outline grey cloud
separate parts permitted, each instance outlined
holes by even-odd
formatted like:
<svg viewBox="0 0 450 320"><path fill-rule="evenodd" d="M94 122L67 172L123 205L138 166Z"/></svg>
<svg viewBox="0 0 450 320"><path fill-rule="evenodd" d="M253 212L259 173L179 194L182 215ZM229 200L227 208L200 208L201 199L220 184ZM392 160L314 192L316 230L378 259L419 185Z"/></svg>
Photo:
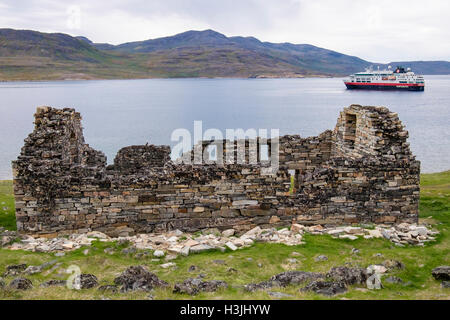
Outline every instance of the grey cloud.
<svg viewBox="0 0 450 320"><path fill-rule="evenodd" d="M74 35L84 35L98 42L120 43L171 35L192 29L201 29L210 28L228 35L254 36L263 41L302 43L309 43L374 61L386 62L392 60L416 59L437 60L450 60L450 21L450 2L446 0L432 0L425 3L421 0L367 0L363 1L343 0L154 0L116 0L102 1L80 0L67 1L47 0L0 0L0 27L6 27L68 33ZM81 12L81 29L68 28L67 8L72 5L80 6Z"/></svg>

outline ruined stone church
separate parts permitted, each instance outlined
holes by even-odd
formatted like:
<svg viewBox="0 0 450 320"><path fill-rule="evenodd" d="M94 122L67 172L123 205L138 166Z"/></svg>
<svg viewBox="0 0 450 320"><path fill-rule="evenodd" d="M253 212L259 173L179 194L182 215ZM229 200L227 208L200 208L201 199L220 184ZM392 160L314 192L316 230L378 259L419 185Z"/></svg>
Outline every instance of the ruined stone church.
<svg viewBox="0 0 450 320"><path fill-rule="evenodd" d="M376 223L393 224L403 222L417 222L418 212L420 163L410 151L407 132L396 114L383 107L352 105L342 110L333 131L328 130L315 137L302 138L297 135L279 136L279 170L273 174L262 174L265 164L215 164L210 162L201 164L183 164L170 160L170 147L149 145L124 147L117 154L112 165L107 165L105 155L84 142L80 114L73 109L37 108L34 131L27 137L17 160L13 162L14 190L18 231L24 233L51 236L96 230L115 236L172 230L195 231L205 228L234 229L244 231L257 226L284 226L292 223L332 225L359 223ZM200 144L202 148L208 147L208 141Z"/></svg>

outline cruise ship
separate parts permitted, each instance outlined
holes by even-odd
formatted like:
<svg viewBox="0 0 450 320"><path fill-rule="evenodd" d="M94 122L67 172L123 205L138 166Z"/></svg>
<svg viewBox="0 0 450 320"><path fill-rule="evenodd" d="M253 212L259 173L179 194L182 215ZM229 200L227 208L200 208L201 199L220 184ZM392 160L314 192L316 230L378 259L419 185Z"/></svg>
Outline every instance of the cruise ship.
<svg viewBox="0 0 450 320"><path fill-rule="evenodd" d="M398 66L394 72L390 66L389 66L387 70L376 70L366 69L366 71L353 74L349 76L349 78L344 80L347 89L360 89L383 90L396 90L419 91L424 91L425 83L422 75L417 75L408 68L406 70L402 67Z"/></svg>

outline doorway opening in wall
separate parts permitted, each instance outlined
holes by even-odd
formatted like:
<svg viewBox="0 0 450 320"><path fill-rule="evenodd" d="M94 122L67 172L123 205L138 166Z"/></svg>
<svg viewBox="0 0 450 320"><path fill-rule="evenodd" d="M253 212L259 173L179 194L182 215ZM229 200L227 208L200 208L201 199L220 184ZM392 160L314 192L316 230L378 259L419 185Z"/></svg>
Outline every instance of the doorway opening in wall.
<svg viewBox="0 0 450 320"><path fill-rule="evenodd" d="M347 146L353 149L354 147L356 135L356 125L357 119L356 114L354 114L346 113L345 118L345 122L344 141L346 142Z"/></svg>
<svg viewBox="0 0 450 320"><path fill-rule="evenodd" d="M291 194L298 193L300 185L302 178L301 170L297 169L290 169L292 170L288 170L288 171L290 175L290 184L289 193Z"/></svg>

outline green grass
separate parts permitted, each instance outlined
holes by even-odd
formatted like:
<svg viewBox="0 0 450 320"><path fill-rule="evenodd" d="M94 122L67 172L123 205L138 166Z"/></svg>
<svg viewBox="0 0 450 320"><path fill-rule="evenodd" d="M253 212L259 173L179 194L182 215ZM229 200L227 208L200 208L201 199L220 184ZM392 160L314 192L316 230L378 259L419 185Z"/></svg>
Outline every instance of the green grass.
<svg viewBox="0 0 450 320"><path fill-rule="evenodd" d="M9 230L16 230L15 214L14 201L14 197L12 193L12 181L0 181L0 227L3 227Z"/></svg>
<svg viewBox="0 0 450 320"><path fill-rule="evenodd" d="M403 262L407 268L390 273L401 278L407 285L385 283L382 290L364 290L362 286L351 286L348 292L331 298L332 299L450 299L450 290L440 288L440 283L431 277L431 270L437 266L450 264L450 243L449 239L450 213L450 171L437 174L424 174L421 178L422 182L420 208L421 221L431 224L441 232L436 241L423 247L408 246L401 248L384 239L359 239L355 241L334 239L329 236L305 235L305 245L291 247L278 244L257 244L251 247L233 252L209 252L182 257L173 260L177 265L177 270L163 269L158 265L166 261L152 262L150 257L140 260L120 253L125 246L112 243L95 242L86 256L82 253L85 248L70 252L58 259L62 263L61 268L66 268L73 264L79 266L84 273L93 273L98 277L101 284L111 284L114 278L128 266L140 264L145 265L162 279L172 284L202 273L209 279L225 280L230 284L230 288L214 293L201 293L193 299L273 299L264 291L252 293L245 292L242 288L244 284L265 280L278 273L288 270L297 270L326 272L332 267L348 263L365 266L382 262L386 259L395 259ZM105 294L93 289L77 291L64 288L39 288L39 283L49 279L58 278L58 269L50 274L44 273L28 277L34 282L34 289L24 292L0 291L0 299L98 299L105 297L116 299L145 299L149 294L141 292L122 294ZM50 254L0 249L0 273L8 265L18 263L36 265L56 258ZM293 295L293 299L329 299L316 294L299 292L299 286L292 286L285 288L274 288L273 291L279 291ZM151 294L157 299L190 299L190 296L174 294L171 289L157 289ZM11 182L1 182L1 199L11 199ZM314 258L321 253L329 257L328 261L315 262ZM106 247L115 247L115 252L112 256L103 252ZM198 265L199 271L187 272L190 265ZM299 262L293 265L286 263L288 258L296 258ZM226 265L211 263L216 259L225 260ZM361 252L356 255L351 253L351 248L358 248ZM228 268L235 268L237 273L229 273ZM300 256L291 256L294 251L300 253ZM375 253L381 253L384 257L375 257ZM63 274L60 279L66 279L68 275ZM9 218L3 221L12 224ZM262 263L261 269L257 263Z"/></svg>

